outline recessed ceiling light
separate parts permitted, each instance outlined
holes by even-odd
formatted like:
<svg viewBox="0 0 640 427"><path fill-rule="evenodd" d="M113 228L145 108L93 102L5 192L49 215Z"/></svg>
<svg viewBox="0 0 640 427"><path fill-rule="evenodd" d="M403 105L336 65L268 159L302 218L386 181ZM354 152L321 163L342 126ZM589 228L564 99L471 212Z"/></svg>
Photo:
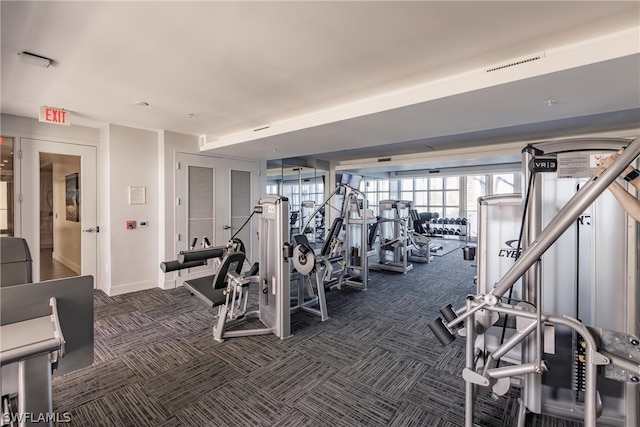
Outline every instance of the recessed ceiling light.
<svg viewBox="0 0 640 427"><path fill-rule="evenodd" d="M544 101L547 106L551 106L555 104L556 104L556 100L554 99L548 99Z"/></svg>
<svg viewBox="0 0 640 427"><path fill-rule="evenodd" d="M149 103L142 101L134 101L134 105L142 107L146 107L149 106Z"/></svg>

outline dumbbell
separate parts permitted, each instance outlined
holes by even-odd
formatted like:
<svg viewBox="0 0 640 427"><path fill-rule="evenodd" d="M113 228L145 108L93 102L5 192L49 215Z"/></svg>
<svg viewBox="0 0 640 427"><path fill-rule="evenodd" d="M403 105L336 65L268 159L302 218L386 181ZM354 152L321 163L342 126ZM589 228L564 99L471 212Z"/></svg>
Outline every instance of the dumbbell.
<svg viewBox="0 0 640 427"><path fill-rule="evenodd" d="M455 220L455 224L461 224L461 218L456 218Z"/></svg>
<svg viewBox="0 0 640 427"><path fill-rule="evenodd" d="M443 224L443 218L439 218L437 221L438 224Z"/></svg>
<svg viewBox="0 0 640 427"><path fill-rule="evenodd" d="M467 218L462 218L461 221L461 225L467 225Z"/></svg>

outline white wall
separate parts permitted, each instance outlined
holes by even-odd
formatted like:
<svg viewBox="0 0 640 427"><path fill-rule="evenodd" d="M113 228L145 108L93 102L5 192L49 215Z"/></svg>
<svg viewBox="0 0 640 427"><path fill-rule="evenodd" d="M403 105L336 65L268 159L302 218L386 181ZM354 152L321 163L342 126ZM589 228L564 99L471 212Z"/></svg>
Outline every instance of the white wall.
<svg viewBox="0 0 640 427"><path fill-rule="evenodd" d="M198 137L166 131L154 131L131 128L112 124L96 129L77 126L59 126L40 122L36 119L2 114L0 125L0 134L7 137L39 139L43 140L98 146L98 184L97 195L99 232L97 236L97 287L110 295L114 295L156 287L165 289L175 287L175 273L163 274L159 267L160 262L175 259L175 168L178 152L200 154ZM128 199L128 186L141 186L146 188L146 203L142 205L130 205ZM126 230L126 220L148 221L148 227ZM264 189L266 184L266 162L260 162L259 188ZM19 177L21 165L18 161L15 166L15 174ZM16 229L19 230L21 215L16 213Z"/></svg>
<svg viewBox="0 0 640 427"><path fill-rule="evenodd" d="M80 222L68 221L66 218L66 176L75 173L80 173L80 158L72 156L57 156L56 160L53 164L53 195L54 201L53 206L54 210L53 215L53 250L52 257L66 266L78 274L81 274L81 226ZM80 200L81 204L83 198L81 193Z"/></svg>
<svg viewBox="0 0 640 427"><path fill-rule="evenodd" d="M17 139L23 137L61 142L72 142L90 145L97 145L100 140L100 133L98 129L81 126L64 126L47 123L41 123L36 119L6 114L2 113L0 117L0 128L2 136L12 136Z"/></svg>
<svg viewBox="0 0 640 427"><path fill-rule="evenodd" d="M128 292L156 287L159 264L157 253L159 227L159 192L161 188L158 181L158 152L159 136L158 132L138 129L115 125L109 125L108 140L103 142L108 149L108 163L101 163L107 168L109 176L108 189L101 185L101 191L106 192L106 206L109 216L107 235L110 241L110 260L102 258L109 263L111 274L110 284L104 289L110 296ZM145 204L129 204L129 188L132 186L145 188L146 200ZM138 228L131 230L126 229L126 220L135 220ZM140 221L146 221L149 225L143 229L139 227Z"/></svg>
<svg viewBox="0 0 640 427"><path fill-rule="evenodd" d="M110 236L111 230L111 218L109 206L110 206L110 194L109 192L111 175L109 166L110 162L109 142L111 130L109 126L105 126L100 131L100 137L101 143L99 147L98 158L99 171L98 178L98 192L97 196L98 204L98 225L101 229L97 239L98 243L97 254L98 259L97 268L98 279L97 277L98 288L108 293L111 287L111 240Z"/></svg>

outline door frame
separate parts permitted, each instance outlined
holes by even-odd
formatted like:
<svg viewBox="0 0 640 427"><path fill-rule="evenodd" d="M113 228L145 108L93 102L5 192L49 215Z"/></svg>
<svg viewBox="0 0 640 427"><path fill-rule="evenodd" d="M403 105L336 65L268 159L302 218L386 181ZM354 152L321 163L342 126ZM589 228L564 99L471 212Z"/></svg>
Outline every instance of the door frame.
<svg viewBox="0 0 640 427"><path fill-rule="evenodd" d="M246 171L251 173L251 189L250 202L253 207L257 202L256 197L259 193L259 163L255 162L222 158L187 152L177 151L176 156L176 162L180 165L175 168L174 186L175 190L174 213L174 236L172 246L175 256L190 245L189 238L185 236L188 202L187 172L189 165L214 168L215 193L214 198L214 235L209 237L213 246L226 244L231 237L231 230L225 230L224 226L230 224L231 193L230 188L232 170ZM175 275L175 286L181 286L185 280L213 274L214 267L191 273L177 271ZM257 235L252 232L252 242L243 242L249 247L247 255L250 260L257 260ZM255 228L250 223L249 227Z"/></svg>
<svg viewBox="0 0 640 427"><path fill-rule="evenodd" d="M223 180L222 182L224 206L230 207L224 210L221 215L221 223L220 232L225 241L229 241L232 235L232 229L224 229L224 225L230 225L232 220L230 209L232 205L231 172L236 171L249 172L251 181L250 188L251 188L250 201L251 210L257 204L257 200L259 180L258 178L259 172L259 166L257 162L229 159L225 159L223 166ZM251 241L247 242L243 242L247 251L247 259L256 262L258 258L258 241L256 233L251 232ZM247 226L254 229L256 223L253 219ZM252 215L250 210L249 215Z"/></svg>
<svg viewBox="0 0 640 427"><path fill-rule="evenodd" d="M90 275L94 277L94 289L99 282L97 264L97 245L98 207L97 203L98 197L97 146L60 141L21 137L18 150L20 159L19 186L19 210L20 222L15 234L26 239L31 249L31 254L33 261L33 282L40 281L40 154L42 152L80 157L80 188L82 201L80 205L81 251L81 275ZM89 233L90 228L95 231Z"/></svg>
<svg viewBox="0 0 640 427"><path fill-rule="evenodd" d="M173 250L176 257L181 250L185 250L189 248L191 237L187 235L189 198L188 177L189 166L213 168L214 191L216 192L213 199L213 235L208 236L212 245L220 245L218 227L220 209L217 202L219 196L217 184L219 180L220 158L184 152L176 152L176 158L177 166L174 181L176 199L174 203L174 229ZM175 276L176 286L180 286L187 280L214 274L215 270L213 264L209 262L207 268L198 267L195 271L181 270L176 271ZM201 243L202 236L198 236L197 248Z"/></svg>

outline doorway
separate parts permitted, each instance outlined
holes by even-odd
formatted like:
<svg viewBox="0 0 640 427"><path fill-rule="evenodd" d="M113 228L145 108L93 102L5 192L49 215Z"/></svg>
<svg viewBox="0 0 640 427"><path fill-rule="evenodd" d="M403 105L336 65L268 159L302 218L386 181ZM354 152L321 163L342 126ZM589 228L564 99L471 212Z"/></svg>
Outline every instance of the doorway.
<svg viewBox="0 0 640 427"><path fill-rule="evenodd" d="M177 159L176 188L176 237L174 250L176 254L183 250L201 247L206 244L215 245L221 244L216 233L216 172L220 165L220 160L210 157L182 153L178 153ZM176 285L181 286L184 281L198 277L214 274L214 266L210 263L207 265L178 271Z"/></svg>
<svg viewBox="0 0 640 427"><path fill-rule="evenodd" d="M20 148L22 155L20 181L22 227L20 235L27 240L33 260L33 282L80 275L91 275L95 277L94 283L98 283L97 275L97 204L96 147L76 144L20 138Z"/></svg>
<svg viewBox="0 0 640 427"><path fill-rule="evenodd" d="M206 237L209 243L214 246L226 244L232 236L241 239L245 247L247 259L252 261L256 259L256 235L251 233L251 222L242 228L249 218L253 210L257 188L258 164L253 162L224 159L194 154L178 153L176 172L176 238L174 246L175 253L191 248L195 238L195 248L200 247ZM214 273L213 264L177 272L176 285L181 286L184 281Z"/></svg>
<svg viewBox="0 0 640 427"><path fill-rule="evenodd" d="M80 164L80 157L77 156L40 152L40 281L76 276L81 274L81 232L79 215L81 198L79 190Z"/></svg>
<svg viewBox="0 0 640 427"><path fill-rule="evenodd" d="M228 240L234 237L239 238L244 243L247 262L250 264L257 261L257 251L255 233L252 233L252 224L248 222L253 210L254 205L257 201L257 164L249 161L231 160L224 160L224 178L223 187L225 192L226 208L223 212L223 239Z"/></svg>

